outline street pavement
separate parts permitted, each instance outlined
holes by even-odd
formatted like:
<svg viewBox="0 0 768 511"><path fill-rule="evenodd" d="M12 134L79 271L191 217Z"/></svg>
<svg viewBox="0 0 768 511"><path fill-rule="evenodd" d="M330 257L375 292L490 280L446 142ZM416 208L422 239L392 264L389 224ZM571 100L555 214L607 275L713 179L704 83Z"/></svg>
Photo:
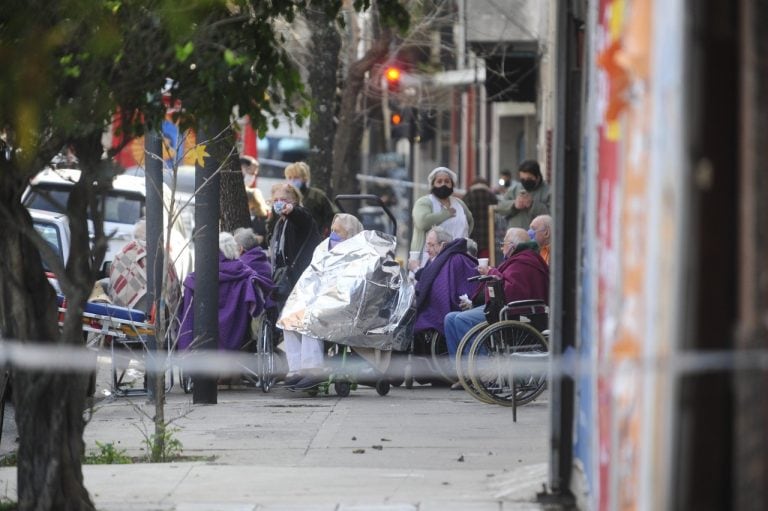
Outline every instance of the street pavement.
<svg viewBox="0 0 768 511"><path fill-rule="evenodd" d="M479 402L464 392L418 385L411 389L395 386L387 396L379 396L373 388L360 387L344 399L332 394L313 397L278 387L266 394L256 389L219 390L217 405L197 405L177 385L168 393L165 417L172 422L172 437L183 444L183 457L197 457L198 461L117 465L84 465L84 481L98 509L106 511L291 511L457 511L461 510L498 511L544 509L535 501L547 478L548 391L535 402L518 409L517 423L512 420L512 409ZM143 397L103 397L107 390L102 388L84 434L87 452L99 453L96 443L111 444L138 458L146 454L145 440L153 431L154 406ZM16 469L0 468L0 499L16 500ZM13 421L6 421L0 451L2 456L16 449Z"/></svg>

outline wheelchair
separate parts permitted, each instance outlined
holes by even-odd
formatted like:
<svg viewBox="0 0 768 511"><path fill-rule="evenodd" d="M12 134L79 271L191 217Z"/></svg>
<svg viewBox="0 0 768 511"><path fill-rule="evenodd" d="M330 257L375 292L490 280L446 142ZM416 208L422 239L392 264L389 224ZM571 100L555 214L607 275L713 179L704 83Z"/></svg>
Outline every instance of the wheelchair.
<svg viewBox="0 0 768 511"><path fill-rule="evenodd" d="M541 300L522 300L507 303L504 298L503 281L493 276L474 277L475 281L488 282L490 299L486 306L486 321L475 326L466 333L457 347L456 360L456 372L460 383L469 393L482 402L515 407L527 404L536 399L546 389L547 377L544 371L516 368L516 362L532 362L531 365L548 360L549 347L548 338L548 306Z"/></svg>
<svg viewBox="0 0 768 511"><path fill-rule="evenodd" d="M246 384L251 387L260 388L264 393L268 393L274 385L277 379L277 356L274 348L282 342L282 330L276 327L276 323L278 315L278 308L273 306L264 310L261 315L251 321L247 338L243 344L242 351L251 355L248 361L240 366L241 376ZM185 393L191 393L193 389L192 376L180 370L180 384Z"/></svg>

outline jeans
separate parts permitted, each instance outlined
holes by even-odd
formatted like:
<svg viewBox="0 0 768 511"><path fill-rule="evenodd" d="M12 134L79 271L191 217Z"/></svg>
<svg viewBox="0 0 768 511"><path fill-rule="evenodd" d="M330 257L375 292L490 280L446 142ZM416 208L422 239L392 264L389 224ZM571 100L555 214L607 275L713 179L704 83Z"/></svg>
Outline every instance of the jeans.
<svg viewBox="0 0 768 511"><path fill-rule="evenodd" d="M451 312L447 314L444 320L444 324L446 341L448 351L451 358L455 357L459 343L463 337L472 327L485 321L484 306L479 306L468 310L456 312Z"/></svg>

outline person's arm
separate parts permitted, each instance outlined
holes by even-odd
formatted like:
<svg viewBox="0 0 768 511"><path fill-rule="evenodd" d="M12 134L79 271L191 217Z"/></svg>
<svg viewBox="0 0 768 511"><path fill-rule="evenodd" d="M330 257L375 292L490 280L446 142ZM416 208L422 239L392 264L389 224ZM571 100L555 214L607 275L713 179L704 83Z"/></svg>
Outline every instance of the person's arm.
<svg viewBox="0 0 768 511"><path fill-rule="evenodd" d="M518 191L519 184L516 183L509 188L503 198L498 203L496 206L496 212L508 218L515 216L519 212L515 206L515 201Z"/></svg>
<svg viewBox="0 0 768 511"><path fill-rule="evenodd" d="M412 215L413 217L414 226L422 231L426 231L435 225L437 225L448 219L452 216L450 209L442 209L438 212L434 214L431 202L429 199L425 200L423 196L421 199L417 200L414 206Z"/></svg>

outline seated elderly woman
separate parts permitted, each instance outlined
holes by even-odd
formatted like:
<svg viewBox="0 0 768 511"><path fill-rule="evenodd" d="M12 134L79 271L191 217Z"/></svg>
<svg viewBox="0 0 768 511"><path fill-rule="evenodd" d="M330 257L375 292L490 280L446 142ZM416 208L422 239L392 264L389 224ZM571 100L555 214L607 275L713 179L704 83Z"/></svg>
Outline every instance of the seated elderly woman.
<svg viewBox="0 0 768 511"><path fill-rule="evenodd" d="M240 249L232 234L223 231L219 237L219 350L239 350L247 339L250 318L258 316L263 311L266 297L273 286L268 266L262 274L253 270L239 259ZM194 310L193 303L195 287L195 272L186 277L183 284L184 290L182 311L182 321L179 338L179 349L186 349L193 345L194 325Z"/></svg>
<svg viewBox="0 0 768 511"><path fill-rule="evenodd" d="M467 238L452 239L451 235L441 227L435 226L427 233L425 246L429 259L425 266L416 273L416 318L414 326L414 334L433 329L444 336L444 318L449 312L461 310L460 303L460 296L473 294L478 285L467 281L469 277L477 275L477 260L467 253Z"/></svg>
<svg viewBox="0 0 768 511"><path fill-rule="evenodd" d="M323 365L323 340L284 327L284 343L288 365L288 373L285 380L285 384L288 388L296 390L306 390L312 388L325 379L325 371ZM310 267L315 266L315 262L326 255L334 247L362 231L364 227L357 218L350 214L340 213L333 217L329 238L322 241L315 249ZM278 326L282 325L279 319Z"/></svg>
<svg viewBox="0 0 768 511"><path fill-rule="evenodd" d="M240 252L239 259L256 272L260 274L267 275L271 275L271 267L268 255L264 249L259 245L261 241L259 237L252 228L239 228L234 231L233 236L239 247Z"/></svg>

